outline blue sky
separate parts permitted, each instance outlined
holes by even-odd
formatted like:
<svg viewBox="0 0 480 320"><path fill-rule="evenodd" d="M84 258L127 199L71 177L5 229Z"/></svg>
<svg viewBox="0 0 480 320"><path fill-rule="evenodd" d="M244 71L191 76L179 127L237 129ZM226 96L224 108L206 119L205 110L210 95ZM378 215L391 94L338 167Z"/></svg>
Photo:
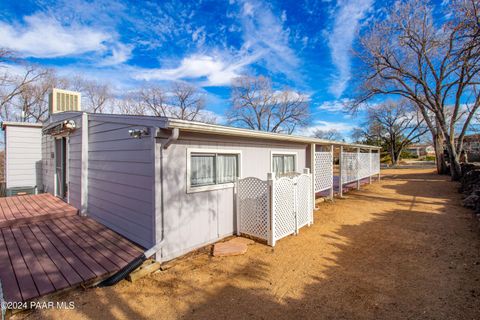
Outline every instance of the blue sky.
<svg viewBox="0 0 480 320"><path fill-rule="evenodd" d="M308 94L311 100L312 126L324 129L336 128L347 135L351 128L362 123L362 114L352 117L342 112L343 104L352 95L352 67L355 63L352 51L358 32L379 9L392 3L367 0L316 1L312 0L276 1L232 0L228 1L115 1L101 0L84 1L76 0L54 1L17 1L1 0L0 5L0 45L14 50L29 60L40 64L57 68L62 75L81 74L87 77L111 83L119 93L146 82L164 83L174 80L183 80L195 84L207 93L208 109L222 115L229 103L229 83L232 78L243 74L268 76L281 87L290 87Z"/></svg>

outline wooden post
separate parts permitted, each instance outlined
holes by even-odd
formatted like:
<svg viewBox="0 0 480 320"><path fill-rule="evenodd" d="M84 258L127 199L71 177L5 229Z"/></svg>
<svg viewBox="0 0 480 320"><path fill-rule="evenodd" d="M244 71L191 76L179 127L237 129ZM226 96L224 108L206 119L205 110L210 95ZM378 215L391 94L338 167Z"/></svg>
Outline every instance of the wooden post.
<svg viewBox="0 0 480 320"><path fill-rule="evenodd" d="M312 194L313 192L312 199L312 211L315 207L315 202L316 198L315 194L316 184L316 159L315 155L316 151L316 144L311 144L311 148L310 146L311 152L311 164L312 184Z"/></svg>
<svg viewBox="0 0 480 320"><path fill-rule="evenodd" d="M309 205L310 218L308 222L308 226L310 226L313 222L313 208L315 207L310 207ZM313 177L314 176L310 175L310 171L309 168L304 168L303 173L309 175L313 181ZM314 203L315 197L315 191L313 188L310 193L310 197L314 198L313 199L313 203ZM312 202L310 198L309 201L309 202L311 206Z"/></svg>
<svg viewBox="0 0 480 320"><path fill-rule="evenodd" d="M343 159L343 146L340 146L339 161L339 196L342 197L343 195L343 169L342 165Z"/></svg>
<svg viewBox="0 0 480 320"><path fill-rule="evenodd" d="M268 225L267 227L268 231L268 238L267 240L269 245L273 247L275 246L275 200L274 202L275 196L275 173L268 173L267 175L267 179L270 192L270 198L268 202L269 204L269 219L267 219Z"/></svg>
<svg viewBox="0 0 480 320"><path fill-rule="evenodd" d="M331 174L331 183L332 185L330 189L329 196L329 197L332 201L334 197L334 190L333 179L334 171L333 173L334 163L334 145L331 145L330 151L331 155L331 159L332 163L331 162L332 167Z"/></svg>
<svg viewBox="0 0 480 320"><path fill-rule="evenodd" d="M238 185L239 183L238 178L239 177L235 178L234 189L234 198L235 204L236 224L236 232L237 236L240 236L241 233L240 228L241 222L240 211L239 207L240 207L239 203L238 194Z"/></svg>
<svg viewBox="0 0 480 320"><path fill-rule="evenodd" d="M377 149L378 157L378 163L379 161L378 165L379 169L378 174L378 181L380 181L380 175L381 177L380 170L380 149Z"/></svg>
<svg viewBox="0 0 480 320"><path fill-rule="evenodd" d="M357 190L360 190L360 169L360 148L357 148L357 168L356 172L357 178Z"/></svg>
<svg viewBox="0 0 480 320"><path fill-rule="evenodd" d="M369 150L369 184L373 183L372 182L372 153L370 148Z"/></svg>

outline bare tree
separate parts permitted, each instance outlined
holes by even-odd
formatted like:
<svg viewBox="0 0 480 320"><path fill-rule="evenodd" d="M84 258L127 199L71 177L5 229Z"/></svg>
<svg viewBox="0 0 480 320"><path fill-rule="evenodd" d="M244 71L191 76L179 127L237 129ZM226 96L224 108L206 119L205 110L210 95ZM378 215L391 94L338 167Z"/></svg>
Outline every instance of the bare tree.
<svg viewBox="0 0 480 320"><path fill-rule="evenodd" d="M167 109L167 113L172 117L185 120L196 121L211 123L215 123L217 119L212 114L205 111L205 96L195 87L189 84L182 82L174 82L171 87L169 103L171 107Z"/></svg>
<svg viewBox="0 0 480 320"><path fill-rule="evenodd" d="M368 110L366 128L363 132L364 139L370 142L378 142L374 144L380 145L389 153L393 165L397 164L405 147L419 140L424 134L428 132L428 129L423 118L416 108L412 107L408 100L402 100L400 101L388 101L378 105Z"/></svg>
<svg viewBox="0 0 480 320"><path fill-rule="evenodd" d="M137 93L138 98L140 103L145 107L155 116L167 116L168 103L167 103L165 90L161 87L157 86L149 86L140 89Z"/></svg>
<svg viewBox="0 0 480 320"><path fill-rule="evenodd" d="M243 76L233 80L232 85L232 104L230 109L227 113L227 117L230 124L251 129L263 131L292 133L297 126L305 126L309 121L309 113L308 100L305 95L288 89L283 91L277 91L273 90L270 79L263 77L251 77Z"/></svg>
<svg viewBox="0 0 480 320"><path fill-rule="evenodd" d="M339 141L344 140L344 137L343 136L338 130L334 129L326 130L316 129L313 134L314 137L317 138L322 139Z"/></svg>
<svg viewBox="0 0 480 320"><path fill-rule="evenodd" d="M449 10L450 15L442 15L442 21L434 21L431 6L420 0L406 0L397 2L388 11L384 18L373 22L369 29L361 38L361 50L358 57L363 61L363 69L358 72L361 77L360 94L356 102L355 107L376 95L400 95L410 100L420 112L432 134L437 157L437 168L440 174L445 171L445 162L443 158L443 145L447 149L451 163L450 172L453 180L458 180L461 174L459 158L463 145L463 139L469 128L471 121L480 105L480 96L477 90L479 82L480 64L479 43L478 38L479 2L475 0L455 0Z"/></svg>
<svg viewBox="0 0 480 320"><path fill-rule="evenodd" d="M12 102L30 86L34 85L38 81L48 75L49 71L46 69L40 68L35 65L30 65L24 64L19 66L18 70L16 72L12 71L10 67L5 67L2 74L0 76L0 114L3 120L11 120L10 118L14 116L18 118L20 116L16 115L18 110Z"/></svg>
<svg viewBox="0 0 480 320"><path fill-rule="evenodd" d="M101 83L97 81L84 78L80 76L76 76L70 82L69 87L73 90L78 91L82 93L82 102L84 106L83 109L92 113L104 113L111 112L111 103L113 100L113 96L112 89L109 84L105 83Z"/></svg>
<svg viewBox="0 0 480 320"><path fill-rule="evenodd" d="M50 69L46 69L42 77L38 78L37 81L29 83L23 86L21 92L14 101L15 106L22 111L23 121L28 122L43 122L49 117L48 93L55 87L67 87L68 81L64 78L58 77L54 71Z"/></svg>

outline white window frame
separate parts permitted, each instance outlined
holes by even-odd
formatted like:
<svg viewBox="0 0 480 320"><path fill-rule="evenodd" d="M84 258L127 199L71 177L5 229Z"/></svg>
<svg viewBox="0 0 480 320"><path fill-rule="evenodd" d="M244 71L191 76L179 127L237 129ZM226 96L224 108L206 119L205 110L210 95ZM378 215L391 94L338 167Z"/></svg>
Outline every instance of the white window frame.
<svg viewBox="0 0 480 320"><path fill-rule="evenodd" d="M187 148L186 161L187 162L186 179L187 193L192 193L225 189L232 188L234 187L235 183L232 182L228 183L217 184L201 186L191 186L191 154L211 154L220 155L224 154L233 155L237 155L238 177L239 180L242 176L242 150L222 149L215 149L193 148Z"/></svg>
<svg viewBox="0 0 480 320"><path fill-rule="evenodd" d="M273 159L274 155L293 155L295 156L294 165L295 165L294 172L298 172L298 152L297 152L274 150L275 151L271 151L270 160L270 172L274 173L273 168Z"/></svg>

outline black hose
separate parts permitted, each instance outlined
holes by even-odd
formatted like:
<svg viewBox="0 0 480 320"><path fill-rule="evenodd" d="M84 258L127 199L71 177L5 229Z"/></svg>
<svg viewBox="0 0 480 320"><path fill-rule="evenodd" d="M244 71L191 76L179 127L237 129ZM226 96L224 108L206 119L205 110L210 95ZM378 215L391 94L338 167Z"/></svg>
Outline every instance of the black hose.
<svg viewBox="0 0 480 320"><path fill-rule="evenodd" d="M111 286L116 284L127 276L133 271L141 265L147 258L144 253L133 260L124 267L119 271L113 275L101 282L98 286L98 287L102 287Z"/></svg>

